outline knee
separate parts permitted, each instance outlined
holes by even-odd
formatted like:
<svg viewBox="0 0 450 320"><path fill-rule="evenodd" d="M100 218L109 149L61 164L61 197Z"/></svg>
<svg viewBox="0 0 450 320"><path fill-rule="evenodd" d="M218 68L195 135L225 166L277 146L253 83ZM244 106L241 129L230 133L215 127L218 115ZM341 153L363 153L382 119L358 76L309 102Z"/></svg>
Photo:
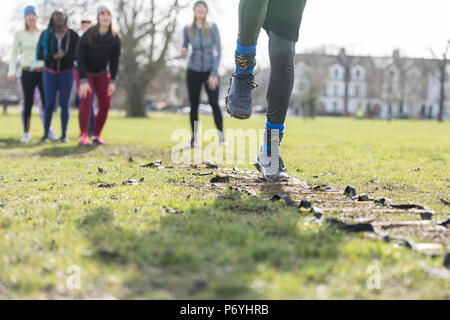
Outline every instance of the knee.
<svg viewBox="0 0 450 320"><path fill-rule="evenodd" d="M295 44L294 42L282 39L272 33L270 35L270 45L269 52L271 64L281 66L294 67L295 53Z"/></svg>

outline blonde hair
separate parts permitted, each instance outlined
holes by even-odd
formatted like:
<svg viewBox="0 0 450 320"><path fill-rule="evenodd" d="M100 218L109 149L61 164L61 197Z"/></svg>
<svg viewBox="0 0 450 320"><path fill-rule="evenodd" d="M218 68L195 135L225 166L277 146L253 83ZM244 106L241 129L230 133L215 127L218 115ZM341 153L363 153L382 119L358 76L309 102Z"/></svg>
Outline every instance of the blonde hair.
<svg viewBox="0 0 450 320"><path fill-rule="evenodd" d="M206 14L203 22L202 33L205 36L207 36L211 27L211 25L207 18ZM194 30L197 22L197 18L194 13L194 18L192 23L190 24L189 29L189 30L191 37L194 35Z"/></svg>
<svg viewBox="0 0 450 320"><path fill-rule="evenodd" d="M29 27L27 23L26 22L25 20L24 23L25 31L29 31ZM36 29L39 29L39 21L37 21L36 24Z"/></svg>

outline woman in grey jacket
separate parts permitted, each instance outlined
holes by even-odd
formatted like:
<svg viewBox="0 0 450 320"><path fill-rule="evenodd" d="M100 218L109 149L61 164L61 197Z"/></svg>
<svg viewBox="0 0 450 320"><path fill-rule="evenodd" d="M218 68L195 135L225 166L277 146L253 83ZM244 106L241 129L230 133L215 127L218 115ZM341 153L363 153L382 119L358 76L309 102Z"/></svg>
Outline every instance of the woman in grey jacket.
<svg viewBox="0 0 450 320"><path fill-rule="evenodd" d="M191 107L190 118L192 133L191 147L197 147L197 132L198 112L200 101L201 88L204 84L209 99L209 103L212 107L216 126L219 132L219 138L221 145L225 145L223 130L223 119L221 110L219 104L219 84L218 71L221 55L221 44L219 31L216 25L207 20L208 7L205 1L197 1L194 6L194 19L192 24L184 28L183 34L184 38L183 45L181 52L182 57L186 57L190 43L192 48L192 52L188 62L187 83Z"/></svg>

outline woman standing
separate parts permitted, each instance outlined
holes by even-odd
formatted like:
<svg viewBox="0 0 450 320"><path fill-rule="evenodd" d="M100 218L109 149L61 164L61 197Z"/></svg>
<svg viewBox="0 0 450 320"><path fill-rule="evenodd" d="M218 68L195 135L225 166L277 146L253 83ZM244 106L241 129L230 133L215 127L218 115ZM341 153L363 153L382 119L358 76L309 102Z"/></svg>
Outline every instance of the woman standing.
<svg viewBox="0 0 450 320"><path fill-rule="evenodd" d="M20 112L21 119L23 125L25 124L24 119L25 103L24 99L24 95L22 83L22 72L21 59L19 58L17 62L16 69L16 73L15 78L19 96ZM35 87L34 96L34 104L39 107L39 115L41 119L43 126L45 125L45 111L43 103L40 94L39 89ZM58 141L59 139L58 135L54 131L51 127L49 133L49 139L53 141Z"/></svg>
<svg viewBox="0 0 450 320"><path fill-rule="evenodd" d="M32 6L27 6L24 11L25 23L25 30L19 31L15 34L13 48L9 65L8 79L13 82L15 81L16 65L18 55L20 51L22 58L21 65L22 67L21 82L24 94L24 103L23 122L24 132L20 142L25 143L31 142L30 125L31 114L34 98L35 89L37 86L44 104L45 102L42 77L43 65L42 61L35 64L35 57L36 47L38 43L40 34L37 23L37 14L36 9Z"/></svg>
<svg viewBox="0 0 450 320"><path fill-rule="evenodd" d="M206 1L197 1L194 6L194 19L192 25L184 27L184 40L181 55L185 58L190 44L192 48L192 53L188 62L187 83L191 107L190 118L192 133L191 147L197 147L197 133L198 111L200 102L201 88L204 84L209 99L209 103L212 107L216 126L219 132L219 138L221 145L225 145L223 130L223 119L221 110L219 104L219 87L218 68L220 63L221 53L221 43L219 31L215 23L210 23L207 19L208 7ZM216 54L214 52L215 48Z"/></svg>
<svg viewBox="0 0 450 320"><path fill-rule="evenodd" d="M37 49L37 59L45 61L45 67L43 75L45 98L45 129L44 136L41 141L48 142L49 138L49 133L53 112L55 108L57 91L59 95L61 109L61 115L62 131L61 142L65 143L69 141L67 137L67 129L69 118L70 97L73 86L73 69L77 45L79 38L77 33L67 27L67 18L62 9L58 9L53 13L48 27L41 35Z"/></svg>
<svg viewBox="0 0 450 320"><path fill-rule="evenodd" d="M88 136L88 132L93 95L94 92L98 101L98 110L95 118L94 131L92 138L92 144L105 144L105 140L101 137L101 133L107 118L111 103L111 98L116 90L115 83L118 71L121 46L119 37L112 27L112 14L110 9L104 5L100 5L97 10L97 24L84 33L79 43L77 52L78 72L76 75L76 82L80 100L79 117L79 123L81 132L80 145L85 146L89 144ZM109 73L107 69L109 64Z"/></svg>

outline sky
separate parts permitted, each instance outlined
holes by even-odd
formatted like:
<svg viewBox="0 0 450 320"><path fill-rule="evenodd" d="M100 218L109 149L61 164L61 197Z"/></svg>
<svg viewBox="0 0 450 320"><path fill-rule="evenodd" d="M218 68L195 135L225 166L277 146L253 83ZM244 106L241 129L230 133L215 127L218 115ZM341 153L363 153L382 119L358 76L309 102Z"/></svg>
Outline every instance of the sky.
<svg viewBox="0 0 450 320"><path fill-rule="evenodd" d="M341 47L345 47L348 53L353 54L380 56L390 56L394 49L400 49L402 55L414 57L430 57L430 47L437 52L441 52L450 38L450 0L308 0L300 32L300 39L297 45L297 52L311 51L319 47L326 47L328 53L332 54L337 52ZM231 61L235 46L237 31L237 11L239 0L216 0L210 2L210 20L217 23L222 35L223 55L225 61ZM0 1L0 21L10 21L17 8L17 3L13 1ZM267 64L267 37L263 31L259 41L258 60L262 65ZM0 46L7 49L11 46L13 34L10 27L0 29ZM179 19L181 25L190 22L192 18L192 11L188 10Z"/></svg>

